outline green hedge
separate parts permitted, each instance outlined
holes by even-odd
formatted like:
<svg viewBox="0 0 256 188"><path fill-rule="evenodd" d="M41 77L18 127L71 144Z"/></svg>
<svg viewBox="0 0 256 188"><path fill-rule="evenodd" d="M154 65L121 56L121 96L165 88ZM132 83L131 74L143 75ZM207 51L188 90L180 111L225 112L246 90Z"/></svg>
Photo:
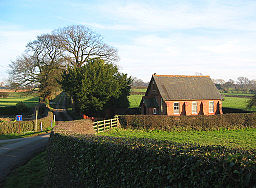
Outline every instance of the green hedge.
<svg viewBox="0 0 256 188"><path fill-rule="evenodd" d="M19 131L19 122L15 121L0 121L0 134L9 134L18 133ZM50 127L51 127L51 122L53 119L53 113L49 111L47 116L43 118L39 119L38 120L37 131L40 131L40 124L42 121L42 126L43 130L45 130ZM31 131L35 131L35 120L31 120L29 121L21 121L20 124L20 129L21 133L23 133Z"/></svg>
<svg viewBox="0 0 256 188"><path fill-rule="evenodd" d="M256 151L247 151L235 149L229 149L219 146L210 146L204 147L196 145L180 144L174 143L167 141L159 141L147 139L135 139L93 136L77 137L66 136L58 134L51 134L48 150L48 179L49 187L252 187L256 186Z"/></svg>
<svg viewBox="0 0 256 188"><path fill-rule="evenodd" d="M217 130L225 128L226 129L233 129L248 128L248 127L252 128L256 128L256 113L245 113L241 114L224 114L208 116L203 115L193 116L181 116L177 117L173 116L157 115L122 115L118 116L121 127L125 128L146 129L158 129L167 131L180 130Z"/></svg>

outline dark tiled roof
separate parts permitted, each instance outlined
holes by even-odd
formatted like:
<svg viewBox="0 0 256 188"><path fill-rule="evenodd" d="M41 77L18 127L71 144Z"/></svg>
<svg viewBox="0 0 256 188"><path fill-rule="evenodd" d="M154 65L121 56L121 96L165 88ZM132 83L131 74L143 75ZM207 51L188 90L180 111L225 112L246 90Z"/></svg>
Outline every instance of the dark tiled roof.
<svg viewBox="0 0 256 188"><path fill-rule="evenodd" d="M155 98L145 98L141 99L143 100L146 107L149 108L158 108L159 107L157 102Z"/></svg>
<svg viewBox="0 0 256 188"><path fill-rule="evenodd" d="M210 78L209 76L186 76L176 75L178 76L172 75L153 75L153 77L155 81L161 95L164 100L190 100L211 99L221 99L221 95Z"/></svg>

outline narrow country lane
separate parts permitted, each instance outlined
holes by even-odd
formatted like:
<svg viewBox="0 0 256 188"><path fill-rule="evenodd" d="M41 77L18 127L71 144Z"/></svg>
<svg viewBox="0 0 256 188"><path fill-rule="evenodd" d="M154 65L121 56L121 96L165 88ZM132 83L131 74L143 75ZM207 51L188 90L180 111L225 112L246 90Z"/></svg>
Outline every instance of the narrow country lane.
<svg viewBox="0 0 256 188"><path fill-rule="evenodd" d="M0 143L0 182L4 180L7 175L16 167L25 163L35 155L40 152L44 150L47 146L50 134L43 134L45 135L41 135L33 137L23 138L17 139L1 140Z"/></svg>
<svg viewBox="0 0 256 188"><path fill-rule="evenodd" d="M66 96L63 92L61 95L61 97L56 105L56 109L55 109L54 113L56 117L56 121L71 121L74 119L67 113L66 108Z"/></svg>
<svg viewBox="0 0 256 188"><path fill-rule="evenodd" d="M43 151L47 146L49 140L50 134L45 134L41 135L27 138L9 139L5 140L0 140L0 188L1 186L1 182L3 182L10 172L17 167L24 164L32 158L37 154ZM57 102L56 107L57 109L53 111L56 117L56 121L71 121L74 119L67 113L66 108L66 98L65 94L62 94L60 100Z"/></svg>

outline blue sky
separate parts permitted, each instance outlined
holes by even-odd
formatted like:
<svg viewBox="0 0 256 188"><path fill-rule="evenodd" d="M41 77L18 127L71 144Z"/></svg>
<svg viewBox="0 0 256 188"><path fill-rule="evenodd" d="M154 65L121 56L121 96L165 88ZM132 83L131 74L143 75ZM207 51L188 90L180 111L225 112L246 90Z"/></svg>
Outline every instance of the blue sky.
<svg viewBox="0 0 256 188"><path fill-rule="evenodd" d="M118 49L120 58L118 64L121 71L148 81L153 73L162 74L173 74L192 75L199 73L210 76L215 79L219 78L227 80L230 78L235 80L240 76L245 76L251 79L256 79L256 0L159 0L155 1L151 0L98 0L94 1L78 0L0 0L0 81L6 81L8 76L8 64L22 54L28 42L35 40L36 36L69 25L84 24L104 37L104 41Z"/></svg>

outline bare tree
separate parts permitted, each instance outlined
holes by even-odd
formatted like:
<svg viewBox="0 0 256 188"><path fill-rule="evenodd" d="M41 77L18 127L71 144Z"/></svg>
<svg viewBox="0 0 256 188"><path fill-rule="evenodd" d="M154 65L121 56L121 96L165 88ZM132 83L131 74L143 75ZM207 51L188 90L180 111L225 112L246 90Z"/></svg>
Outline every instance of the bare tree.
<svg viewBox="0 0 256 188"><path fill-rule="evenodd" d="M19 57L9 65L11 69L10 73L9 71L10 77L10 83L16 83L17 87L22 87L30 85L36 82L37 78L37 73L36 68L34 65L33 58L30 56L26 54L23 54L23 55Z"/></svg>
<svg viewBox="0 0 256 188"><path fill-rule="evenodd" d="M58 84L56 79L61 76L61 69L65 67L63 63L62 51L59 47L58 41L54 35L45 34L45 35L38 36L36 40L27 44L26 53L20 57L10 65L11 69L10 76L11 74L11 80L15 83L19 83L19 85L24 86L39 84L39 90L41 97L45 98L49 98L51 96L52 92L59 88Z"/></svg>
<svg viewBox="0 0 256 188"><path fill-rule="evenodd" d="M239 86L241 90L248 90L249 89L250 81L248 78L244 77L238 77L237 79L237 83Z"/></svg>
<svg viewBox="0 0 256 188"><path fill-rule="evenodd" d="M143 81L144 80L139 79L135 77L133 77L132 80L132 86L135 87L147 87L148 85L148 83Z"/></svg>
<svg viewBox="0 0 256 188"><path fill-rule="evenodd" d="M229 78L228 82L231 86L232 85L236 82L234 80L230 79Z"/></svg>
<svg viewBox="0 0 256 188"><path fill-rule="evenodd" d="M95 58L99 58L108 62L113 62L118 60L117 50L114 48L104 43L101 36L95 33L85 26L79 25L65 27L54 31L50 34L45 34L38 36L36 40L27 44L25 53L10 64L11 71L10 72L11 80L15 85L24 86L38 85L41 93L39 94L44 98L48 98L54 90L58 89L59 85L57 81L61 76L62 70L67 68L67 65L71 67L80 67L90 59Z"/></svg>
<svg viewBox="0 0 256 188"><path fill-rule="evenodd" d="M104 43L101 36L97 34L91 30L87 27L82 25L73 25L56 30L52 33L57 36L60 47L64 52L63 55L68 63L75 67L80 67L84 64L91 58L99 57L101 59L105 60L106 62L110 62L117 61L119 58L117 54L117 50L114 48Z"/></svg>
<svg viewBox="0 0 256 188"><path fill-rule="evenodd" d="M250 81L247 77L238 77L237 79L237 83L241 85L247 85L251 82Z"/></svg>
<svg viewBox="0 0 256 188"><path fill-rule="evenodd" d="M222 79L213 79L213 81L215 84L219 84L222 85L226 82Z"/></svg>

